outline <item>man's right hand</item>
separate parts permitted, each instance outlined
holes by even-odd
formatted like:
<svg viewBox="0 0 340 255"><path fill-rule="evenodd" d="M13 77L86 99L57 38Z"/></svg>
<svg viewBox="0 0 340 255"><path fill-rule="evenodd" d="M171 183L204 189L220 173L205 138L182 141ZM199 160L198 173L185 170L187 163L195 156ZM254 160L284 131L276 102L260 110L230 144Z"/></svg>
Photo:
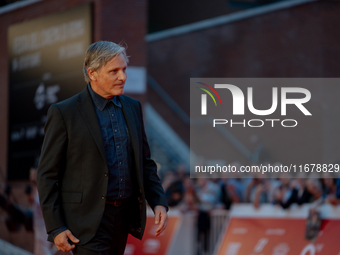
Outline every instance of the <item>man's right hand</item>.
<svg viewBox="0 0 340 255"><path fill-rule="evenodd" d="M71 232L70 230L65 230L59 234L54 238L54 242L57 247L59 251L68 252L76 247L75 246L74 244L71 245L68 241L69 238L73 243L78 243L79 241Z"/></svg>

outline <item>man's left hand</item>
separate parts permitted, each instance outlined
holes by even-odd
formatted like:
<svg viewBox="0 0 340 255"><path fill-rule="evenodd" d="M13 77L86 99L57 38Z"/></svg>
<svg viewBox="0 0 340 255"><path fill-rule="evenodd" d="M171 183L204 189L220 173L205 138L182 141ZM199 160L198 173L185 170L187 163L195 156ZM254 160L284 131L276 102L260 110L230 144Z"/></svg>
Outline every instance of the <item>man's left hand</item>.
<svg viewBox="0 0 340 255"><path fill-rule="evenodd" d="M155 224L159 225L155 233L155 236L157 236L161 234L165 229L167 224L168 218L167 212L165 207L161 205L156 205L154 209L155 219Z"/></svg>

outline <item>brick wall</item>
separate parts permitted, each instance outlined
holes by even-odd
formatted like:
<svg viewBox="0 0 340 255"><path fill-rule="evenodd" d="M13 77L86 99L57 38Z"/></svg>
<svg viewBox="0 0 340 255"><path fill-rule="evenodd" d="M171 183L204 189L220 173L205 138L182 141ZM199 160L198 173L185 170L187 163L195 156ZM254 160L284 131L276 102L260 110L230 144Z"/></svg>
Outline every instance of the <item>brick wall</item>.
<svg viewBox="0 0 340 255"><path fill-rule="evenodd" d="M340 47L340 30L336 28L339 21L340 2L332 1L322 1L309 3L260 15L234 22L180 35L148 42L148 72L179 105L188 115L190 111L189 86L191 77L300 77L340 77ZM164 103L159 101L154 91L149 89L149 101L153 106L168 122L177 133L189 144L189 126L182 122L174 112ZM234 134L238 139L253 151L255 144L250 143L251 135L247 129ZM232 147L228 150L231 159L244 162L245 158ZM261 134L259 140L271 147L267 133ZM276 154L283 152L272 151L270 157L274 160ZM334 143L331 153L339 149ZM332 124L340 126L339 121L333 120ZM331 133L326 140L331 141ZM316 125L316 129L323 127Z"/></svg>
<svg viewBox="0 0 340 255"><path fill-rule="evenodd" d="M7 157L7 143L8 93L8 82L9 84L8 70L7 30L10 25L26 21L73 8L85 3L92 3L93 9L93 41L106 40L117 42L125 42L128 46L128 54L130 56L130 65L137 66L146 66L146 44L144 39L146 31L147 17L147 0L95 0L91 1L87 0L44 0L19 9L0 15L0 22L1 26L0 33L0 108L0 167L2 172L0 176L0 191L4 182L2 176L6 177L7 171L6 167ZM9 241L13 244L33 252L33 234L22 228L18 232L12 233L8 232L3 222L0 227L0 238ZM24 193L24 188L27 182L16 182L12 183L13 195L18 202L24 206L28 206L27 196ZM142 101L145 101L145 95L130 95Z"/></svg>
<svg viewBox="0 0 340 255"><path fill-rule="evenodd" d="M6 173L7 149L7 128L8 106L8 71L7 38L7 29L10 25L28 20L37 18L69 9L85 3L92 3L93 9L93 41L106 40L117 42L125 42L128 46L128 54L130 56L130 65L137 66L146 66L146 44L144 39L146 31L147 17L147 0L95 0L91 1L87 0L44 0L10 12L0 15L0 22L1 26L0 33L0 92L0 166L5 175ZM132 95L138 99L145 102L145 95Z"/></svg>

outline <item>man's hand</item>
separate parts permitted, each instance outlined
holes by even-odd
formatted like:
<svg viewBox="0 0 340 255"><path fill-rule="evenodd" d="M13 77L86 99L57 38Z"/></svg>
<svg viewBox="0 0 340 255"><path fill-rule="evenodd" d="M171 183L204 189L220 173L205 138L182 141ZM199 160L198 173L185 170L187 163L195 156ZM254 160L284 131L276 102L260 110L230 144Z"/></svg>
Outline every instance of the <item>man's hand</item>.
<svg viewBox="0 0 340 255"><path fill-rule="evenodd" d="M59 251L68 252L76 247L75 246L74 244L71 245L68 241L69 238L73 243L78 243L79 241L71 232L70 230L65 230L59 234L54 238L54 242L57 247Z"/></svg>
<svg viewBox="0 0 340 255"><path fill-rule="evenodd" d="M159 225L155 233L155 236L157 236L161 234L165 229L167 224L168 218L167 212L165 207L161 205L156 205L154 209L155 219L155 224Z"/></svg>

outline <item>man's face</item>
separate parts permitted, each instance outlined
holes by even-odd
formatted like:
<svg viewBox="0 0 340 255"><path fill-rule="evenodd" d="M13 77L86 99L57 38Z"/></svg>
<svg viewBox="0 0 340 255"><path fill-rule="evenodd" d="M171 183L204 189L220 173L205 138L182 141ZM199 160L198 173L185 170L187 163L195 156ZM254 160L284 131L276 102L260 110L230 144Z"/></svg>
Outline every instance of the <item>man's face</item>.
<svg viewBox="0 0 340 255"><path fill-rule="evenodd" d="M124 93L124 85L127 77L126 72L127 64L124 56L121 54L116 57L111 59L106 65L102 66L99 70L95 71L89 69L88 72L91 79L91 87L93 91L105 98L109 99L116 95L120 95Z"/></svg>

